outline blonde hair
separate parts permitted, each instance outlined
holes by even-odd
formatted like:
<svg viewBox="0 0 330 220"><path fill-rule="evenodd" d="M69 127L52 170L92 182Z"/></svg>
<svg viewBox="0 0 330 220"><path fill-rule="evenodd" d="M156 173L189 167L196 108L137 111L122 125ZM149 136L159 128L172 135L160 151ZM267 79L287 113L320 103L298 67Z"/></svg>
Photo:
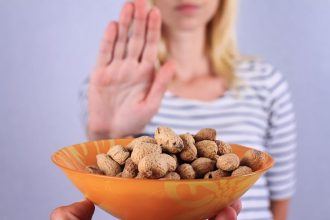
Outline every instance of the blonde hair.
<svg viewBox="0 0 330 220"><path fill-rule="evenodd" d="M240 57L237 46L236 37L236 31L235 27L237 14L237 0L221 0L215 15L207 25L206 42L206 51L207 55L210 59L212 67L216 74L224 78L227 82L229 87L233 86L235 79L235 67L237 62ZM163 34L159 48L158 57L160 64L164 63L168 57L168 54L165 41L164 35Z"/></svg>

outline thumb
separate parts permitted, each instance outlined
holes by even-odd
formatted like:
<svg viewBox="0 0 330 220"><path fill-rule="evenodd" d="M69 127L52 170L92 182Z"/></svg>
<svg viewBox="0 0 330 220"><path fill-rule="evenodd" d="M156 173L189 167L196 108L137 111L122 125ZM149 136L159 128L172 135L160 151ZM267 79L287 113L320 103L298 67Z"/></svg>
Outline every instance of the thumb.
<svg viewBox="0 0 330 220"><path fill-rule="evenodd" d="M215 218L215 220L236 220L237 218L237 214L234 208L230 207L227 207L221 211Z"/></svg>
<svg viewBox="0 0 330 220"><path fill-rule="evenodd" d="M173 78L175 71L175 64L174 60L168 60L159 70L156 74L155 78L147 97L147 103L150 103L149 107L150 106L159 106L162 99L167 88L169 84Z"/></svg>
<svg viewBox="0 0 330 220"><path fill-rule="evenodd" d="M94 204L90 201L86 199L85 200L71 204L71 205L59 207L54 210L51 215L51 220L91 220L95 209Z"/></svg>

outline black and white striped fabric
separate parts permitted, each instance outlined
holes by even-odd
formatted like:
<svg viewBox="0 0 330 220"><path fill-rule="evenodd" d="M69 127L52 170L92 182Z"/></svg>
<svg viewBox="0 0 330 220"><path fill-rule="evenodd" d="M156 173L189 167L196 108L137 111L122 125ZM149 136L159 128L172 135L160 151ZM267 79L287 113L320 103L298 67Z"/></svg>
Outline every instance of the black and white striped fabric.
<svg viewBox="0 0 330 220"><path fill-rule="evenodd" d="M168 92L165 95L160 108L158 112L147 126L144 133L148 134L152 134L158 126L167 126L172 128L179 134L188 132L195 133L201 128L205 127L216 128L219 138L229 142L250 146L260 150L269 152L275 160L275 166L252 187L242 198L242 210L238 218L241 220L268 220L273 219L270 209L270 200L278 200L288 198L293 194L295 186L295 169L296 131L295 118L289 90L287 83L281 74L269 64L255 61L242 63L237 69L238 84L236 89L227 91L224 96L216 100L208 102L187 99L176 96Z"/></svg>

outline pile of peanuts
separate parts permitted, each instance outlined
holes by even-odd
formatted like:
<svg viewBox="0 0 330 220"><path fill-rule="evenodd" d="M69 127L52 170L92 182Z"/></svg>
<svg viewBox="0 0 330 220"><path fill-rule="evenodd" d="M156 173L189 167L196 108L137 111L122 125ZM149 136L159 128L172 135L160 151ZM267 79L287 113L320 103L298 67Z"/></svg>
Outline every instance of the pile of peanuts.
<svg viewBox="0 0 330 220"><path fill-rule="evenodd" d="M96 156L97 162L97 166L87 166L86 169L90 173L127 178L159 179L164 180L195 179L217 179L229 176L238 176L248 174L261 168L266 160L266 155L262 152L255 150L248 150L240 161L237 155L233 153L230 145L224 141L216 140L216 133L215 129L209 128L204 128L194 135L188 134L177 135L171 128L165 127L160 127L155 130L154 138L147 136L143 136L135 139L126 146L117 145L110 148L106 154L99 154Z"/></svg>

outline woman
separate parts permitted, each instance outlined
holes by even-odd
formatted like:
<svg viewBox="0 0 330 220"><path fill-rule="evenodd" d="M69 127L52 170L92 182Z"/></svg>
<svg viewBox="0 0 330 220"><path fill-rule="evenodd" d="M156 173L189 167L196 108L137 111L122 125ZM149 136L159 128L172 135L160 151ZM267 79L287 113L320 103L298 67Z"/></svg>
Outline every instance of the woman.
<svg viewBox="0 0 330 220"><path fill-rule="evenodd" d="M257 182L242 198L242 210L238 219L270 219L281 220L286 219L289 200L294 188L295 126L293 111L287 84L280 73L268 64L256 61L245 61L240 57L236 47L235 34L236 0L216 0L212 1L202 0L189 1L169 0L154 0L155 7L146 12L145 0L137 0L133 3L125 3L119 21L110 23L104 35L96 67L91 76L88 92L88 135L90 139L113 138L152 133L160 124L173 128L178 133L190 132L194 133L202 127L216 128L221 138L227 141L251 146L269 152L276 161L275 167ZM235 219L240 209L239 202L219 213L218 219ZM54 214L64 213L62 209ZM160 68L154 68L157 62Z"/></svg>

